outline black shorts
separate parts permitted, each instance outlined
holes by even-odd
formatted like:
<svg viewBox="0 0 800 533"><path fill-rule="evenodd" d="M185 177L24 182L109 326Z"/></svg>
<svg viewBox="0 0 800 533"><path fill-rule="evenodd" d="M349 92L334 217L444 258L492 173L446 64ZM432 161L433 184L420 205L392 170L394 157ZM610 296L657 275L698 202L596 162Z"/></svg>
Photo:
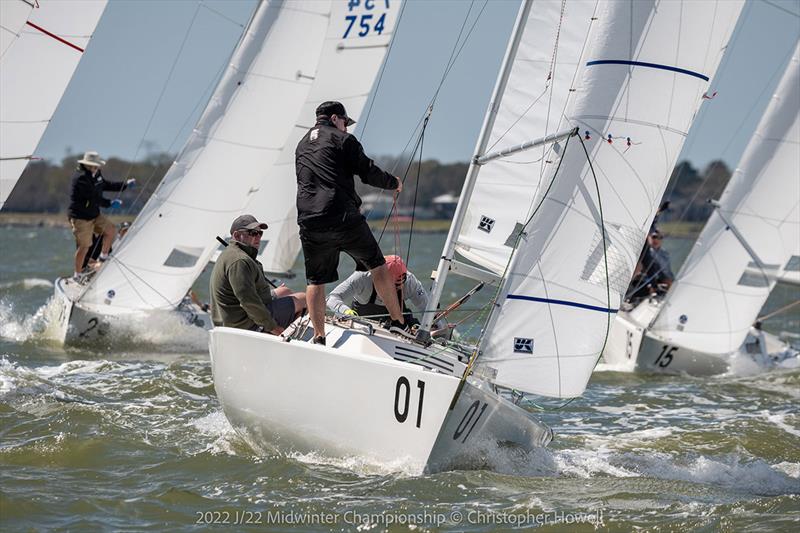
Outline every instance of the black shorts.
<svg viewBox="0 0 800 533"><path fill-rule="evenodd" d="M305 262L307 285L320 285L333 282L338 280L338 267L340 251L346 253L369 270L373 269L385 263L384 257L366 221L362 220L357 224L343 229L315 230L300 229L300 236Z"/></svg>
<svg viewBox="0 0 800 533"><path fill-rule="evenodd" d="M295 313L294 300L291 296L287 296L271 300L270 304L266 306L273 318L279 326L285 328L293 322Z"/></svg>

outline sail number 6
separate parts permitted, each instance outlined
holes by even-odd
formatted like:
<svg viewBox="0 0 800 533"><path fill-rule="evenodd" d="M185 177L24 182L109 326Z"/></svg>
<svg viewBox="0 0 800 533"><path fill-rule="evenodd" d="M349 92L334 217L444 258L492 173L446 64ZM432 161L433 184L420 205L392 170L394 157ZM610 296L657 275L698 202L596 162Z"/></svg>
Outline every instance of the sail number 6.
<svg viewBox="0 0 800 533"><path fill-rule="evenodd" d="M398 380L396 384L394 404L394 413L396 420L400 423L404 423L408 417L411 397L411 388L409 380L402 375ZM417 387L419 390L419 401L417 409L416 423L416 427L419 428L421 424L424 397L425 383L421 380L417 380Z"/></svg>

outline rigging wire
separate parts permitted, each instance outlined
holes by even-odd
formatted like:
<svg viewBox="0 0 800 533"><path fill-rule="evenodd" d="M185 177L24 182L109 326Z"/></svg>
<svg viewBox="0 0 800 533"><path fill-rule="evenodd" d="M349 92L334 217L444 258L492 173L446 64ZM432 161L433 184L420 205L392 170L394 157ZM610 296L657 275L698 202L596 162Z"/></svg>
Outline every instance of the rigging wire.
<svg viewBox="0 0 800 533"><path fill-rule="evenodd" d="M460 56L464 47L469 40L481 17L488 3L488 0L484 1L483 5L473 21L462 43L461 38L470 16L475 0L471 0L470 7L465 17L449 58L443 71L443 74L423 114L402 150L400 156L395 162L391 170L393 174L402 163L404 156L412 142L414 143L414 149L411 153L410 160L414 159L419 145L420 137L425 132L421 130L418 136L417 131L425 127L440 93L441 89L448 77L450 72ZM403 177L404 180L410 168L410 162ZM367 218L371 212L370 209L366 214ZM394 209L395 205L393 205L390 214Z"/></svg>
<svg viewBox="0 0 800 533"><path fill-rule="evenodd" d="M144 131L127 171L124 175L129 175L145 142L148 133L162 101L183 51L200 10L203 0L199 0L191 20L182 40L179 48L173 61L165 81L162 87L152 112L148 120ZM128 214L132 206L129 206L125 213ZM118 199L122 191L119 191L116 196Z"/></svg>

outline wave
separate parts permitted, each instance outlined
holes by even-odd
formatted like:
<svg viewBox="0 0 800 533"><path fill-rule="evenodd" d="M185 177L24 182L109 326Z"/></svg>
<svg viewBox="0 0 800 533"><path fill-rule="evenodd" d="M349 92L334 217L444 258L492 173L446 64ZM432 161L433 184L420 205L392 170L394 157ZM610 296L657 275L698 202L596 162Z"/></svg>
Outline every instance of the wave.
<svg viewBox="0 0 800 533"><path fill-rule="evenodd" d="M24 279L0 283L0 290L6 290L19 287L23 289L42 288L53 288L54 285L52 281L40 278L26 278Z"/></svg>

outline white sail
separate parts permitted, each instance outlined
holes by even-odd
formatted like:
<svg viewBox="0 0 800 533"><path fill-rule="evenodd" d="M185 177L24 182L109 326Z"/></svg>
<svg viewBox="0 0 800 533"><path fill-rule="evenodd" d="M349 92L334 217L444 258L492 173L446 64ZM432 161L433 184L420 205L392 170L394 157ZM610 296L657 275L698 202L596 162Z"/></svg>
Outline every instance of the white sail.
<svg viewBox="0 0 800 533"><path fill-rule="evenodd" d="M793 272L800 268L797 251L800 240L800 106L800 49L796 48L783 76L715 211L704 228L669 292L650 330L667 342L712 354L727 354L739 349L774 285L778 274Z"/></svg>
<svg viewBox="0 0 800 533"><path fill-rule="evenodd" d="M330 24L331 1L295 0L290 2L264 1L257 8L217 88L183 150L124 238L115 249L111 259L97 275L81 299L85 302L107 304L122 310L175 309L200 274L217 246L215 235L227 235L232 220L242 212L250 194L257 190L266 173L276 161L305 101L318 65L321 49L330 32L339 32L339 24Z"/></svg>
<svg viewBox="0 0 800 533"><path fill-rule="evenodd" d="M299 231L297 224L295 154L297 144L315 122L315 108L324 101L333 100L342 102L351 118L358 121L364 106L388 49L401 7L401 0L375 2L362 2L355 6L347 2L334 2L331 28L312 87L297 119L296 124L274 166L268 173L258 192L252 195L244 211L255 215L258 220L267 222L269 226L262 238L262 250L259 258L267 272L281 273L290 271L300 250ZM363 19L368 30L360 26Z"/></svg>
<svg viewBox="0 0 800 533"><path fill-rule="evenodd" d="M517 52L512 63L505 94L501 95L499 106L489 137L487 151L507 146L513 146L557 132L564 127L564 111L580 65L580 60L598 2L582 0L534 2L527 18ZM493 160L479 168L475 186L455 248L461 255L500 275L506 267L512 250L514 231L529 218L535 195L548 168L558 161L551 152L552 144Z"/></svg>
<svg viewBox="0 0 800 533"><path fill-rule="evenodd" d="M590 140L585 140L586 154L578 137L562 144L562 160L548 168L540 196L541 206L525 227L501 289L480 348L479 363L498 385L552 397L573 397L582 394L603 348L610 324L628 284L646 234L686 136L739 15L743 2L667 2L643 1L613 1L601 4L584 54L573 101L569 104L565 124L590 133Z"/></svg>
<svg viewBox="0 0 800 533"><path fill-rule="evenodd" d="M27 164L34 156L36 148L55 111L105 8L106 0L3 0L0 4L0 115L0 207L1 209Z"/></svg>

